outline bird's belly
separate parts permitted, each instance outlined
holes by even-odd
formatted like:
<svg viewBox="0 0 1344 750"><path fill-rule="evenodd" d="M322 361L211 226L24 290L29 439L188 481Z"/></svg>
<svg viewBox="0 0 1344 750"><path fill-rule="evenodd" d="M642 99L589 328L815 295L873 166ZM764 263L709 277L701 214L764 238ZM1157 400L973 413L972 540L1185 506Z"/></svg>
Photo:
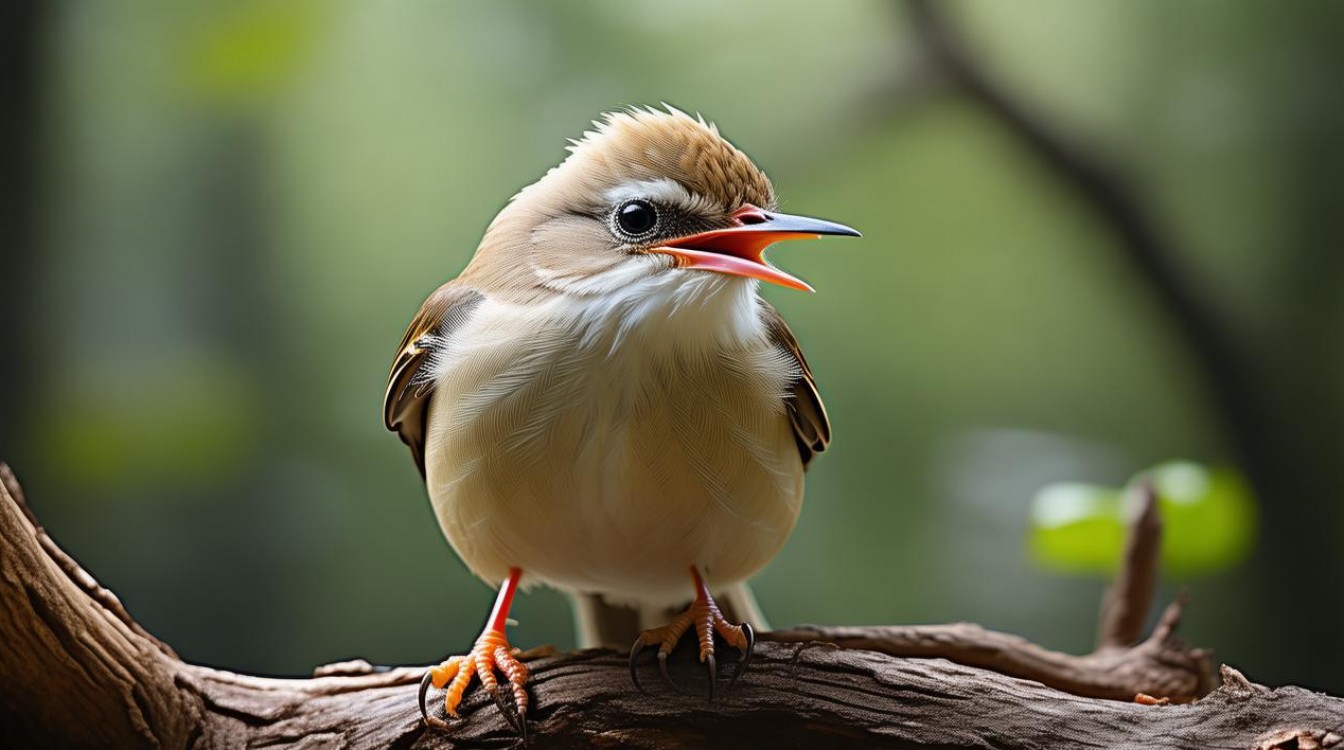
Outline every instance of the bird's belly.
<svg viewBox="0 0 1344 750"><path fill-rule="evenodd" d="M726 356L630 363L609 356L586 359L579 352L521 355L507 366L470 368L441 380L431 405L427 450L427 479L433 506L450 543L474 573L493 583L502 580L511 566L523 568L526 580L649 603L686 598L689 566L698 566L715 586L745 580L772 559L791 532L801 505L804 472L780 395L789 375L766 348Z"/></svg>

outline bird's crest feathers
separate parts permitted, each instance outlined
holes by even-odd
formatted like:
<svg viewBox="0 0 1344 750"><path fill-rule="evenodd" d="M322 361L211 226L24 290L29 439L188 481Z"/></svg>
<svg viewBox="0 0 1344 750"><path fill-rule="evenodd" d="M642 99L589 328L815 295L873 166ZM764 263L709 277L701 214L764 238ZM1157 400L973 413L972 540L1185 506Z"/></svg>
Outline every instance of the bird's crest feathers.
<svg viewBox="0 0 1344 750"><path fill-rule="evenodd" d="M717 127L698 114L693 116L664 103L665 109L633 107L604 114L580 139L570 141L570 155L556 170L564 170L572 166L598 170L623 180L650 180L667 177L676 180L692 193L716 201L729 211L748 203L764 208L773 207L775 200L773 187L762 171L742 152L721 136Z"/></svg>

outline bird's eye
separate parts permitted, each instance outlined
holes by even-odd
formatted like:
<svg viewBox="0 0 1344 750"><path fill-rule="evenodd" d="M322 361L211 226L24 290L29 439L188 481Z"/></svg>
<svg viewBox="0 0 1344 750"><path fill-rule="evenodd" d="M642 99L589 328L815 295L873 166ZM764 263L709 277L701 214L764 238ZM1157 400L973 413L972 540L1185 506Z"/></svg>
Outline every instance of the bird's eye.
<svg viewBox="0 0 1344 750"><path fill-rule="evenodd" d="M633 236L638 236L646 234L654 229L658 220L658 215L654 206L649 202L642 200L632 200L619 207L616 213L616 222L622 233Z"/></svg>

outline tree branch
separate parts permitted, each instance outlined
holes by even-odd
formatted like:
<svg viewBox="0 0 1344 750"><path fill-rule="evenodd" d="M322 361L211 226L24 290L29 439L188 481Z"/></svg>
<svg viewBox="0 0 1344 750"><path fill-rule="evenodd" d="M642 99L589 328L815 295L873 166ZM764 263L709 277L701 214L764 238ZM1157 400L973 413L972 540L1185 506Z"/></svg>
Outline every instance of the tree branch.
<svg viewBox="0 0 1344 750"><path fill-rule="evenodd" d="M1269 471L1261 457L1271 455L1264 442L1274 431L1266 429L1264 401L1253 384L1251 372L1224 325L1181 272L1175 259L1180 257L1118 168L1071 140L1022 100L1010 93L969 50L957 28L944 15L945 5L933 0L905 0L908 15L932 64L976 104L982 107L1062 182L1075 190L1074 195L1117 239L1117 249L1152 291L1194 359L1237 460L1258 490L1267 490Z"/></svg>
<svg viewBox="0 0 1344 750"><path fill-rule="evenodd" d="M1155 488L1150 481L1145 481L1136 488L1137 507L1126 542L1123 562L1115 579L1104 595L1099 620L1097 644L1098 650L1124 648L1140 639L1156 585L1162 536Z"/></svg>
<svg viewBox="0 0 1344 750"><path fill-rule="evenodd" d="M725 746L735 742L758 747L836 747L907 746L1024 748L1141 746L1305 748L1339 746L1344 701L1289 687L1271 691L1225 669L1223 687L1191 705L1147 705L1132 701L1137 692L1186 701L1205 694L1210 687L1207 652L1184 649L1172 634L1181 606L1171 605L1153 635L1133 649L1106 645L1090 656L1073 657L970 624L908 627L809 627L764 634L751 668L728 699L710 706L701 697L672 694L641 695L629 685L625 655L604 649L570 652L532 660L532 747L609 745L660 748ZM134 623L116 598L60 550L27 511L12 475L0 469L0 701L0 743L7 747L122 747L199 748L235 746L364 748L385 747L503 747L518 741L486 691L471 690L461 709L464 718L446 732L422 727L415 697L422 668L404 667L381 672L355 662L336 666L311 679L264 679L188 664ZM703 668L686 653L672 659L672 673L684 685L703 684Z"/></svg>
<svg viewBox="0 0 1344 750"><path fill-rule="evenodd" d="M896 657L940 658L1040 683L1077 696L1116 700L1132 700L1139 694L1158 696L1177 702L1189 702L1207 694L1213 687L1208 650L1187 648L1174 633L1185 602L1179 601L1170 604L1151 636L1133 648L1104 647L1089 655L1076 656L1046 649L1018 636L992 631L971 623L918 626L807 626L761 634L760 640L783 642L825 642L847 649L865 649Z"/></svg>
<svg viewBox="0 0 1344 750"><path fill-rule="evenodd" d="M826 641L843 647L873 650L897 657L941 658L1041 683L1080 696L1130 701L1139 693L1183 703L1204 696L1214 687L1208 650L1188 648L1174 635L1185 603L1184 597L1168 606L1150 637L1137 645L1149 611L1155 585L1160 549L1161 527L1152 486L1140 487L1139 505L1127 537L1124 561L1103 599L1097 651L1082 657L1051 651L1016 636L994 632L970 623L925 626L847 627L805 626L761 635L762 639L787 642Z"/></svg>

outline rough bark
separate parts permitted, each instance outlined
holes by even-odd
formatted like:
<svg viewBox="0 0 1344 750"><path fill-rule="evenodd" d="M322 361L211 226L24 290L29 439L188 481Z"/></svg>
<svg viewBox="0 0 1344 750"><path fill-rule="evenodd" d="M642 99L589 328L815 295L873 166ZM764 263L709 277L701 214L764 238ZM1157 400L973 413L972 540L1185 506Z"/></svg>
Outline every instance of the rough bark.
<svg viewBox="0 0 1344 750"><path fill-rule="evenodd" d="M764 634L750 669L727 699L710 706L702 697L666 691L644 696L630 686L625 655L603 649L569 652L532 660L531 746L680 748L742 745L758 747L1046 747L1305 748L1343 745L1344 701L1292 687L1270 689L1250 683L1234 670L1223 668L1223 685L1209 695L1208 653L1184 648L1173 635L1180 603L1170 606L1153 635L1132 649L1115 645L1110 634L1094 655L1072 657L969 624L908 627L809 627ZM416 696L421 667L375 671L358 662L328 667L311 679L261 678L188 664L137 625L117 600L56 545L29 513L11 473L0 464L0 744L6 747L100 747L211 748L237 747L368 748L505 747L520 742L487 693L473 689L461 708L463 717L445 732L421 725ZM703 673L688 653L677 652L671 671L682 685L703 684ZM1133 534L1153 534L1150 513L1141 513ZM1147 565L1132 553L1125 567Z"/></svg>

